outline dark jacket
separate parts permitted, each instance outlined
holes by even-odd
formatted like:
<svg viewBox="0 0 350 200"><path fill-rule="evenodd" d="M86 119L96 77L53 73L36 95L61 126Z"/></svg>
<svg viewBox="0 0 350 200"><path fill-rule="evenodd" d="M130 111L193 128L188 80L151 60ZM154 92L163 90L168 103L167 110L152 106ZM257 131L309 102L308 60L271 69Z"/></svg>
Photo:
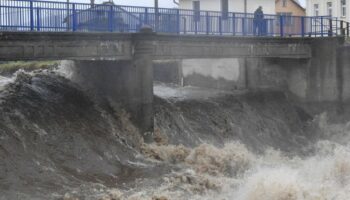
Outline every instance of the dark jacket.
<svg viewBox="0 0 350 200"><path fill-rule="evenodd" d="M254 13L254 20L259 21L263 20L264 18L264 14L261 8L258 8Z"/></svg>

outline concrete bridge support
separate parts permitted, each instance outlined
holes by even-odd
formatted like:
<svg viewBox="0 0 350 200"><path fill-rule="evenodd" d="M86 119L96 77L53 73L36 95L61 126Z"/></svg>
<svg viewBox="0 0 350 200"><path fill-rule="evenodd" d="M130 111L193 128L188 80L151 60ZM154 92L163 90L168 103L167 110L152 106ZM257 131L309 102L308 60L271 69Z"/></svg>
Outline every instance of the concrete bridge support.
<svg viewBox="0 0 350 200"><path fill-rule="evenodd" d="M129 113L131 119L140 129L142 133L145 133L153 130L153 111L152 107L153 99L153 90L152 79L148 79L149 75L146 73L152 69L146 65L140 60L137 62L128 60L118 61L85 61L74 61L74 66L72 66L73 74L73 80L94 95L97 100L103 103L107 103L117 110L123 109Z"/></svg>
<svg viewBox="0 0 350 200"><path fill-rule="evenodd" d="M96 95L97 100L106 101L118 110L123 109L129 113L131 119L139 128L145 139L146 140L151 137L147 134L153 132L153 72L152 59L153 47L151 41L136 39L133 45L133 55L131 59L123 60L76 60L72 68L73 72L73 79L79 83L83 87L94 92L91 93ZM140 35L135 35L135 37L141 37L141 33Z"/></svg>

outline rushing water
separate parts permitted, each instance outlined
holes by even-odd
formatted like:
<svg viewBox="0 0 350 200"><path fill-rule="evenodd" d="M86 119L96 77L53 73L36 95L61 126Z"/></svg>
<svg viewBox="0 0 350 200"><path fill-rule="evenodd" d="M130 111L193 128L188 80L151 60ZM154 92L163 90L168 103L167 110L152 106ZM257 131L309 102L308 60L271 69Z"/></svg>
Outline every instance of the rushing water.
<svg viewBox="0 0 350 200"><path fill-rule="evenodd" d="M125 200L185 200L189 199L244 200L350 200L350 124L328 124L327 115L312 116L288 100L283 93L271 91L249 92L230 92L207 90L192 87L180 88L159 84L155 85L155 144L144 144L137 130L128 119L128 114L121 110L114 110L112 106L96 102L80 87L60 73L51 71L31 72L33 73L18 72L11 78L0 77L0 200L27 199L55 199L74 200L78 199Z"/></svg>

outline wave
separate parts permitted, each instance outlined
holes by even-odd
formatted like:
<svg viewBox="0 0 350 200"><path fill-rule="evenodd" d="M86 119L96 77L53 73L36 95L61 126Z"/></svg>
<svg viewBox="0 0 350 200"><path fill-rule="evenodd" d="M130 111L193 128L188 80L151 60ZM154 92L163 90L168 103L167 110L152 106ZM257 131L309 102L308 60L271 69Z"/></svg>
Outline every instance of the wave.
<svg viewBox="0 0 350 200"><path fill-rule="evenodd" d="M137 129L130 121L126 111L116 109L106 101L97 102L80 86L56 71L46 70L30 72L17 72L13 78L1 78L0 102L0 199L59 199L70 200L74 199L133 200L143 199L158 200L212 199L263 200L284 199L289 200L350 199L350 165L349 124L329 124L325 114L314 117L289 100L286 94L277 91L233 92L221 92L190 87L183 88L161 85L155 85L155 124L154 143L148 144L144 143Z"/></svg>

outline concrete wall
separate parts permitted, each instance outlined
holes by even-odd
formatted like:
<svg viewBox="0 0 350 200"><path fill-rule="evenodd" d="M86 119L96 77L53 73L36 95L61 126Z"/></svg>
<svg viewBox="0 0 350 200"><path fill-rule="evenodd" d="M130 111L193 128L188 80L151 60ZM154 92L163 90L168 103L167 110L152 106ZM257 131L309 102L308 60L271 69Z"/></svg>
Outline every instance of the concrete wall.
<svg viewBox="0 0 350 200"><path fill-rule="evenodd" d="M234 89L276 89L287 90L289 91L299 98L306 99L307 83L307 65L309 61L306 59L294 59L272 58L235 58L233 59L197 59L183 60L180 65L182 69L183 82L183 86L190 85L210 88L227 89L231 90Z"/></svg>
<svg viewBox="0 0 350 200"><path fill-rule="evenodd" d="M338 71L337 75L338 81L338 88L340 92L339 97L340 101L349 101L350 99L350 46L346 46L338 49L337 53L338 57L337 69Z"/></svg>
<svg viewBox="0 0 350 200"><path fill-rule="evenodd" d="M179 85L182 85L183 80L182 71L181 60L155 60L157 61L153 61L153 73L154 81L157 81L165 83L171 83Z"/></svg>
<svg viewBox="0 0 350 200"><path fill-rule="evenodd" d="M306 92L307 94L306 100L311 101L316 101L320 102L329 101L337 101L339 93L338 95L337 81L339 80L337 76L337 49L342 46L344 41L343 38L331 38L312 42L312 57L309 61L307 68L307 75L308 87Z"/></svg>
<svg viewBox="0 0 350 200"><path fill-rule="evenodd" d="M244 64L242 59L234 58L227 59L188 59L182 60L182 67L183 85L189 85L202 86L210 88L229 89L236 89L245 87Z"/></svg>
<svg viewBox="0 0 350 200"><path fill-rule="evenodd" d="M142 69L135 67L132 61L75 61L71 69L73 73L72 79L96 97L101 102L113 107L117 110L123 109L129 113L132 121L139 127L142 132L152 131L153 127L153 93L152 84L150 89L149 84L143 84L143 77L146 73ZM143 96L145 91L152 91L147 98ZM147 74L148 78L152 77Z"/></svg>

